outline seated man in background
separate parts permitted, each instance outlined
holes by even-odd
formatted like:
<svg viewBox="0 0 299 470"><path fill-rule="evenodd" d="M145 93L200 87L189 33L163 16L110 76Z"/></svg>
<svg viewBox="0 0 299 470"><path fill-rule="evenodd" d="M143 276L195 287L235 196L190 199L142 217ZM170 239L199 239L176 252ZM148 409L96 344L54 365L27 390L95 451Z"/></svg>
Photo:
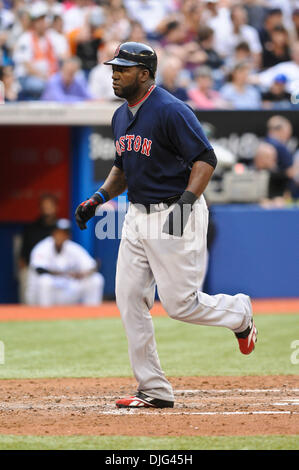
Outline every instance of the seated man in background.
<svg viewBox="0 0 299 470"><path fill-rule="evenodd" d="M88 90L88 85L83 75L78 73L81 67L81 62L79 58L75 57L72 57L65 60L61 68L61 71L51 77L47 83L41 99L45 101L51 101L65 103L70 103L89 100L93 98L92 97Z"/></svg>
<svg viewBox="0 0 299 470"><path fill-rule="evenodd" d="M287 78L284 74L279 74L274 78L270 88L266 91L262 93L262 100L264 109L287 109L291 108L291 94L286 90Z"/></svg>
<svg viewBox="0 0 299 470"><path fill-rule="evenodd" d="M50 235L56 225L57 219L58 206L56 197L52 194L45 194L41 196L39 203L39 215L37 219L25 227L22 237L18 262L19 270L19 297L21 303L26 303L26 296L25 294L27 281L29 261L31 252L35 245L43 239Z"/></svg>
<svg viewBox="0 0 299 470"><path fill-rule="evenodd" d="M172 56L167 56L162 60L161 75L161 82L158 84L178 99L186 103L189 99L186 88L180 84L180 75L183 69L183 63L178 57Z"/></svg>
<svg viewBox="0 0 299 470"><path fill-rule="evenodd" d="M278 204L284 204L285 198L288 197L288 189L290 181L285 168L281 164L279 158L279 154L275 146L268 142L262 141L258 146L254 158L254 166L257 171L263 170L269 173L268 195L267 199ZM262 201L265 203L268 201Z"/></svg>
<svg viewBox="0 0 299 470"><path fill-rule="evenodd" d="M70 240L70 222L66 219L59 219L51 235L38 243L32 251L30 258L30 267L27 291L28 304L33 305L47 306L73 304L98 305L102 302L104 283L104 278L97 270L97 263L88 253L85 249L78 244Z"/></svg>
<svg viewBox="0 0 299 470"><path fill-rule="evenodd" d="M230 106L225 100L223 100L219 92L213 89L213 81L212 70L207 66L202 66L195 70L194 74L195 80L195 86L191 88L188 92L189 97L191 101L191 106L195 109L224 109Z"/></svg>

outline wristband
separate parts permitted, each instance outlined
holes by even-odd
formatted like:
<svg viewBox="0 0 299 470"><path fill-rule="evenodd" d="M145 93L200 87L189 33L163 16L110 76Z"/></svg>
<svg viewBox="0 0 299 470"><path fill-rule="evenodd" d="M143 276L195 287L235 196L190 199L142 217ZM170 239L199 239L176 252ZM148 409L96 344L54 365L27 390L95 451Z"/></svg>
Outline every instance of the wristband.
<svg viewBox="0 0 299 470"><path fill-rule="evenodd" d="M100 196L102 200L102 204L104 204L106 202L110 199L108 192L106 191L102 188L99 189L99 190L95 192L95 194Z"/></svg>
<svg viewBox="0 0 299 470"><path fill-rule="evenodd" d="M181 196L179 201L183 204L190 204L192 207L194 203L195 203L198 198L195 194L190 191L184 191L184 192Z"/></svg>

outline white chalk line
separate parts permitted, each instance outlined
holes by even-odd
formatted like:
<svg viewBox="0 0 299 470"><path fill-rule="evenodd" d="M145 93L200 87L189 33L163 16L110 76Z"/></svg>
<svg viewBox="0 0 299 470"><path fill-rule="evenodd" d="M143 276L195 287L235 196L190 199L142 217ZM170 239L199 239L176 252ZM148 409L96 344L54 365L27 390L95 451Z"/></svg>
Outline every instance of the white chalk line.
<svg viewBox="0 0 299 470"><path fill-rule="evenodd" d="M182 390L176 390L174 393L175 395L183 393L215 393L219 394L236 392L241 393L267 393L271 392L275 393L290 392L299 392L299 388L295 388L267 389L249 389L237 388L233 388L231 389L202 389L195 390L197 389L191 390L184 389Z"/></svg>
<svg viewBox="0 0 299 470"><path fill-rule="evenodd" d="M190 415L213 416L217 416L215 415L221 416L225 415L229 416L234 415L291 415L289 414L295 415L299 414L299 412L285 411L265 411L261 410L255 411L250 411L219 412L161 412L155 412L151 410L148 412L138 412L138 415L160 415L158 416L165 415L169 416L178 415ZM101 412L102 415L134 415L136 410L124 411L117 410L115 411L109 411Z"/></svg>
<svg viewBox="0 0 299 470"><path fill-rule="evenodd" d="M133 415L148 415L146 416L154 415L163 416L184 415L216 416L260 415L298 415L299 412L293 411L260 410L244 411L171 411L173 410L165 411L155 411L151 409L147 409L147 411L143 411L140 409L131 409L127 409L103 410L99 411L99 415L120 415L124 416ZM78 405L57 404L53 405L36 405L32 406L30 405L16 404L8 407L6 404L0 403L0 411L35 410L49 410L66 408L65 409L81 410L85 408L98 408L101 406L92 404L88 405L84 404Z"/></svg>
<svg viewBox="0 0 299 470"><path fill-rule="evenodd" d="M78 403L58 403L34 404L29 402L28 404L20 403L9 404L9 402L0 402L0 411L35 410L46 410L71 409L76 410L93 409L101 415L176 415L226 416L249 415L297 415L299 412L287 410L278 410L224 411L183 411L186 407L191 408L198 407L198 403L194 404L188 402L188 406L179 403L175 406L181 410L175 411L171 410L163 411L155 411L151 409L144 411L140 409L115 409L115 404L104 403L106 404L78 402L78 400L111 400L119 399L119 395L89 395L85 396L63 395L49 395L40 398L44 400L76 400ZM237 393L248 394L279 393L295 393L299 392L299 388L253 389L246 389L237 388L233 389L183 389L174 391L174 396L193 396L202 394L213 395L221 395ZM299 397L295 398L280 398L280 401L267 404L267 406L299 406ZM24 398L35 398L31 395L24 395ZM103 405L107 410L100 409Z"/></svg>
<svg viewBox="0 0 299 470"><path fill-rule="evenodd" d="M189 389L175 390L174 393L175 396L182 396L186 394L192 395L203 394L221 394L244 393L299 393L299 388L293 388L271 389L245 389L238 388L234 389ZM104 399L111 400L120 398L120 394L116 395L84 395L84 399ZM41 397L41 399L66 399L70 400L74 399L78 399L78 395L49 395ZM24 398L32 398L32 396L24 395Z"/></svg>

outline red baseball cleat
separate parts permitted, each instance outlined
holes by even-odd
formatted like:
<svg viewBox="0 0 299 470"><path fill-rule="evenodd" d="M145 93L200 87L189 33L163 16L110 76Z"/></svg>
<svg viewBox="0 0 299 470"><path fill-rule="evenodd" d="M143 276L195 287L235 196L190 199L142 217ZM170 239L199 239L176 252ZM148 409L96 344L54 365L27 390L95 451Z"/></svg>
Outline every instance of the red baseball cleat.
<svg viewBox="0 0 299 470"><path fill-rule="evenodd" d="M116 406L119 408L137 408L141 407L154 408L171 408L174 406L174 402L170 401L163 400L155 398L152 398L141 392L137 392L135 396L128 397L120 399L116 401Z"/></svg>
<svg viewBox="0 0 299 470"><path fill-rule="evenodd" d="M257 342L257 333L258 333L253 320L252 318L250 324L248 328L242 332L238 333L235 333L239 343L239 348L242 354L248 355L249 354L253 351L255 347L255 343Z"/></svg>

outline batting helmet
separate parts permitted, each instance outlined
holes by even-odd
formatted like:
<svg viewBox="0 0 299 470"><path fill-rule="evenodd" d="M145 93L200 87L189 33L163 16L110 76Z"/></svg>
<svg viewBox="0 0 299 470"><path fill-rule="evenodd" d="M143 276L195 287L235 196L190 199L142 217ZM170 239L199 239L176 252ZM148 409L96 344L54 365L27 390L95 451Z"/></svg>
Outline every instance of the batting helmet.
<svg viewBox="0 0 299 470"><path fill-rule="evenodd" d="M132 42L126 42L117 47L115 53L114 58L108 61L104 62L104 64L109 65L118 65L127 67L138 66L143 66L149 70L154 78L157 67L157 56L155 52L151 47L147 45L142 43Z"/></svg>

